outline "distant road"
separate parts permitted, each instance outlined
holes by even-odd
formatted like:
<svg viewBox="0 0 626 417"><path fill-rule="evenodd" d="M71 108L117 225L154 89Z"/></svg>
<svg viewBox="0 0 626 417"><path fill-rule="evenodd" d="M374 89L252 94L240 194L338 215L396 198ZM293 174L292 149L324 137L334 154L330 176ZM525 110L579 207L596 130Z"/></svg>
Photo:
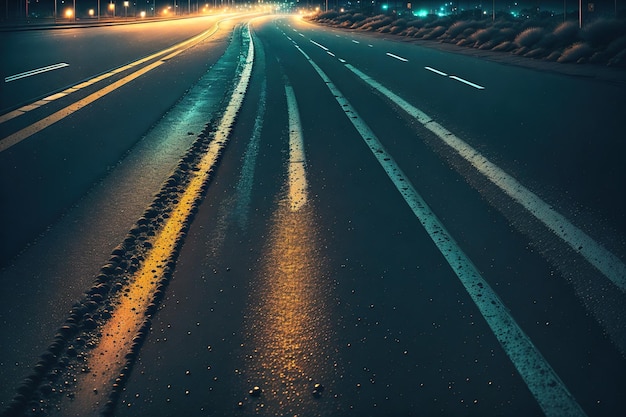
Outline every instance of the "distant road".
<svg viewBox="0 0 626 417"><path fill-rule="evenodd" d="M82 291L88 290L99 268L108 262L99 283L81 303L85 307L61 355L69 358L60 369L72 382L65 389L72 395L47 398L45 403L61 409L59 415L203 415L364 415L599 416L623 414L626 364L626 239L626 169L622 163L626 86L506 65L377 36L323 28L294 17L274 15L238 20L211 34L212 20L199 20L209 31L192 46L180 44L191 32L165 43L178 46L101 83L108 86L153 63L155 68L33 135L1 150L2 192L13 215L6 227L24 230L52 193L66 224L82 225L66 235L55 225L0 274L3 283L22 292L25 312L18 313L15 297L3 296L2 322L3 356L20 366L2 370L3 385L17 386L49 343ZM4 138L26 129L37 129L39 111L57 112L56 101L0 124ZM72 236L80 236L93 253L81 268L58 268L80 246ZM122 49L119 66L164 50L168 45L150 42L155 47ZM103 115L144 114L142 123L120 122L124 131L110 131L112 123L92 124ZM180 140L158 141L150 136L176 120ZM127 137L125 146L103 158L108 133ZM168 109L178 116L149 130L145 124ZM129 206L104 204L104 195L129 195ZM28 317L43 317L50 310L53 316L32 328L18 325ZM39 256L68 278L53 277L35 261ZM39 99L35 87L8 107ZM16 353L19 338L36 342L28 352ZM72 284L71 297L57 292L65 279ZM84 185L65 182L89 172ZM29 193L7 179L22 178ZM44 209L47 225L54 220L53 209ZM36 290L17 282L26 274ZM71 84L86 77L75 70ZM45 73L70 72L72 65ZM148 175L152 160L158 173ZM75 160L69 168L61 157Z"/></svg>

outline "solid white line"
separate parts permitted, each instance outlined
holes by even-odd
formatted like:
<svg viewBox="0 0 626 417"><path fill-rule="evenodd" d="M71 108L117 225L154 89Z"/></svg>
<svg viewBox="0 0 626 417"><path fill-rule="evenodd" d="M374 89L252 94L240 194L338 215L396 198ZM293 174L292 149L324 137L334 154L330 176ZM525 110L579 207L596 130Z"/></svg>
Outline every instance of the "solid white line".
<svg viewBox="0 0 626 417"><path fill-rule="evenodd" d="M360 44L360 42L356 40L352 40L352 42L356 44Z"/></svg>
<svg viewBox="0 0 626 417"><path fill-rule="evenodd" d="M545 414L550 417L575 416L581 417L586 415L564 384L536 347L515 321L504 304L480 274L471 261L458 245L413 186L393 159L387 152L374 133L362 120L348 101L321 69L303 50L296 46L320 76L376 158L457 276L480 311L484 318Z"/></svg>
<svg viewBox="0 0 626 417"><path fill-rule="evenodd" d="M590 237L530 190L490 161L468 144L437 123L430 117L356 68L348 64L346 67L375 89L384 95L399 107L417 120L473 166L477 170L509 196L520 204L530 213L567 244L576 252L580 254L620 290L626 293L626 266L620 259Z"/></svg>
<svg viewBox="0 0 626 417"><path fill-rule="evenodd" d="M319 43L312 40L310 40L310 42L317 46L326 51L329 51L329 49L323 45Z"/></svg>
<svg viewBox="0 0 626 417"><path fill-rule="evenodd" d="M327 51L327 55L328 54L331 56L335 57L335 54L331 53L333 52Z"/></svg>
<svg viewBox="0 0 626 417"><path fill-rule="evenodd" d="M484 89L486 88L484 87L466 80L456 76L452 75L448 77L455 80L456 80L473 87L481 90Z"/></svg>
<svg viewBox="0 0 626 417"><path fill-rule="evenodd" d="M4 79L5 83L11 82L20 79L47 72L70 66L66 63L60 63L56 64L40 68L9 76Z"/></svg>
<svg viewBox="0 0 626 417"><path fill-rule="evenodd" d="M285 92L287 101L289 128L289 161L288 170L290 207L292 211L297 211L307 203L307 183L305 165L305 157L302 131L297 102L292 86L285 85Z"/></svg>
<svg viewBox="0 0 626 417"><path fill-rule="evenodd" d="M428 66L424 67L424 68L437 74L447 77L449 75L443 72Z"/></svg>
<svg viewBox="0 0 626 417"><path fill-rule="evenodd" d="M388 56L404 62L408 62L408 59L404 58L394 54L387 52L386 55Z"/></svg>

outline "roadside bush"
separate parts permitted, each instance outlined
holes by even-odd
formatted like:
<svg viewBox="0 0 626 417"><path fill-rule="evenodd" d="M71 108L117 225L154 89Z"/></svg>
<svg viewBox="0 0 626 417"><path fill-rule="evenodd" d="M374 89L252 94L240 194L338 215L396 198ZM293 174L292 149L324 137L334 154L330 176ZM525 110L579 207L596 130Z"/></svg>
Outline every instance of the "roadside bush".
<svg viewBox="0 0 626 417"><path fill-rule="evenodd" d="M557 62L565 63L572 62L584 62L595 52L589 43L583 42L577 42L566 49L558 59Z"/></svg>
<svg viewBox="0 0 626 417"><path fill-rule="evenodd" d="M626 21L622 19L598 19L590 23L581 30L576 20L562 22L546 14L530 19L514 19L510 16L501 16L494 23L487 19L482 20L473 13L466 14L461 21L459 16L438 17L433 15L423 18L416 18L406 15L395 20L393 16L382 14L368 16L362 11L341 13L331 11L319 14L311 19L324 24L348 28L396 35L451 43L460 46L511 53L521 56L550 61L581 63L585 62L615 66L626 67Z"/></svg>
<svg viewBox="0 0 626 417"><path fill-rule="evenodd" d="M371 31L375 31L382 27L390 24L393 20L391 17L383 15L378 15L380 16L376 16L371 20L360 28L364 29L362 30Z"/></svg>
<svg viewBox="0 0 626 417"><path fill-rule="evenodd" d="M567 21L557 25L552 34L558 39L560 44L564 44L571 45L579 40L579 30L578 23L573 21Z"/></svg>
<svg viewBox="0 0 626 417"><path fill-rule="evenodd" d="M437 26L435 27L430 29L428 33L423 36L424 39L431 40L436 39L440 36L444 34L447 28L446 26Z"/></svg>
<svg viewBox="0 0 626 417"><path fill-rule="evenodd" d="M466 32L469 28L470 33L474 32L478 29L482 29L484 25L472 20L469 21L458 21L454 23L448 28L443 37L445 39L455 40L457 37L461 36L465 37Z"/></svg>
<svg viewBox="0 0 626 417"><path fill-rule="evenodd" d="M545 30L540 27L532 27L526 29L517 35L514 41L519 47L525 47L530 48L541 40L545 34Z"/></svg>

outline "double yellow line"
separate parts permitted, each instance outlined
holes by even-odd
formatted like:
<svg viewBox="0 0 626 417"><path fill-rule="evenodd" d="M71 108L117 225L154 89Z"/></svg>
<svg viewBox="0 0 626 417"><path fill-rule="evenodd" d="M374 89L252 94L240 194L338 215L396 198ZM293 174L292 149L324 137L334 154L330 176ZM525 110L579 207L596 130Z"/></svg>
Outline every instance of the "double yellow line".
<svg viewBox="0 0 626 417"><path fill-rule="evenodd" d="M218 31L220 22L216 22L212 28L178 44L103 74L95 77L40 100L0 116L0 124L61 98L113 76L158 58L158 60L93 93L54 113L0 140L0 152L4 151L86 106L103 97L135 79L160 66L170 59L210 37Z"/></svg>

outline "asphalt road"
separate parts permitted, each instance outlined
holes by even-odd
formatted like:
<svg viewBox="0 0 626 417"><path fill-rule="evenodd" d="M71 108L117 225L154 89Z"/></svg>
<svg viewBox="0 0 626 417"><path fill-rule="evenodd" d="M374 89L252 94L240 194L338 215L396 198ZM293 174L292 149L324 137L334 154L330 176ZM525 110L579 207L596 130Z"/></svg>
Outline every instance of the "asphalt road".
<svg viewBox="0 0 626 417"><path fill-rule="evenodd" d="M205 42L171 60L194 72L186 80L210 77L216 68L229 68L219 84L226 102L206 106L204 134L211 144L188 156L151 208L168 207L152 221L146 213L136 230L115 261L124 272L105 273L113 288L89 316L96 329L82 316L59 356L60 395L47 393L46 401L58 415L95 415L103 409L116 415L457 415L506 416L621 415L626 366L624 244L625 212L623 149L625 85L516 67L375 36L323 29L294 18L267 16L235 28L224 58L207 71L206 52L219 56L222 51ZM22 297L3 296L3 356L3 382L29 373L81 291L87 290L97 270L124 236L191 143L193 136L156 166L164 167L150 182L136 182L146 193L107 238L93 237L92 250L101 252L71 275L46 281L46 270L32 266L33 259L53 246L72 247L77 240L57 225L2 271L3 285L14 286L23 275L38 291L22 288ZM99 175L104 180L77 209L67 210L67 201L57 204L68 222L78 222L81 205L91 230L76 230L75 237L107 229L89 220L103 216L111 225L124 206L103 206L102 195L119 196L118 187L146 170L152 154L122 170L140 151L130 150L119 166ZM35 153L51 136L50 127L0 153L9 162L28 149ZM165 125L186 119L194 104L173 107L178 116ZM52 310L51 318L23 327L24 317L41 317ZM76 161L104 161L77 148ZM41 340L25 352L18 352L22 340ZM75 258L47 258L52 266ZM16 298L30 314L18 312ZM138 320L148 310L149 321Z"/></svg>

